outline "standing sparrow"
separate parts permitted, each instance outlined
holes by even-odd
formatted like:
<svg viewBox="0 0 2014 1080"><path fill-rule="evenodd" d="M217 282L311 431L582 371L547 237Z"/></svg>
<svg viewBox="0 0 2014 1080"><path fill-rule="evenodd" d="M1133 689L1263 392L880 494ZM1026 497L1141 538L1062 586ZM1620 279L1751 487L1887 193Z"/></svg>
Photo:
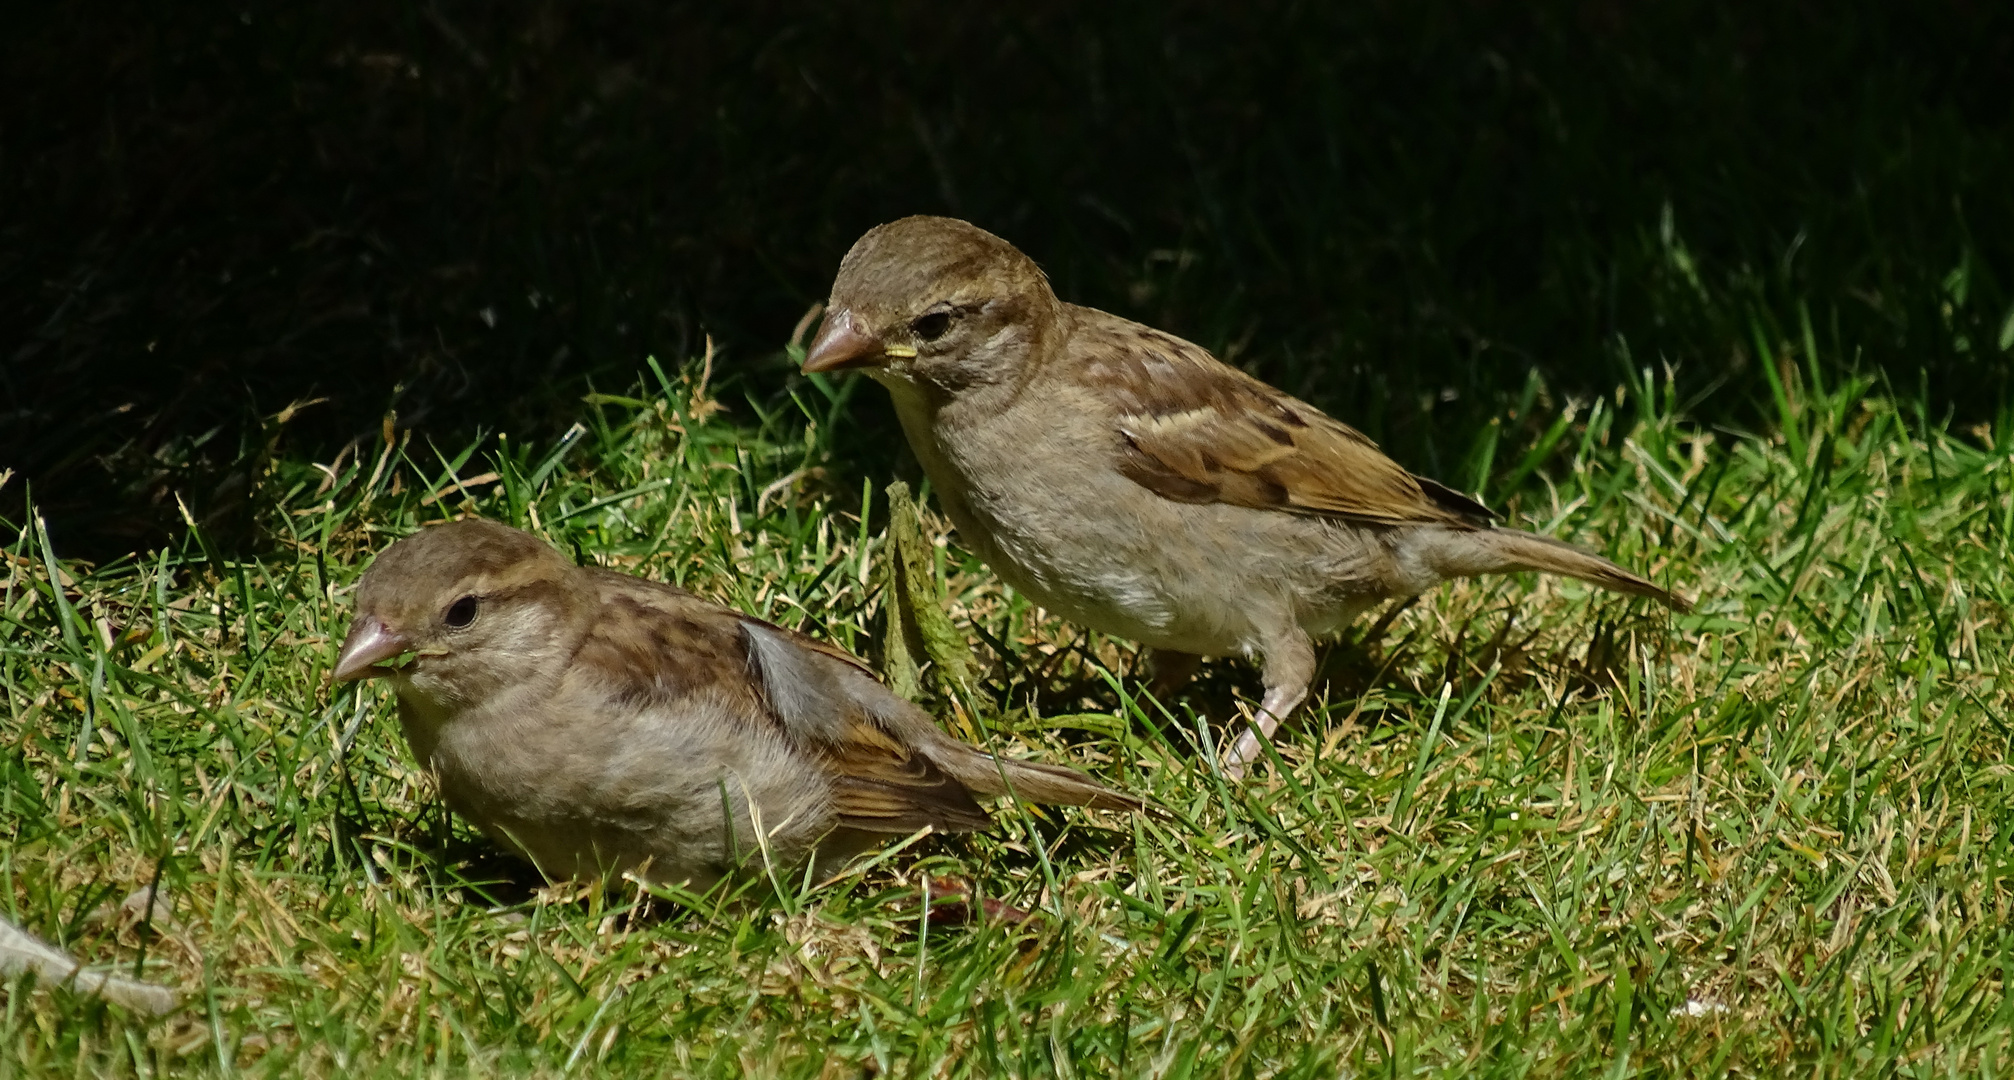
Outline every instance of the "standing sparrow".
<svg viewBox="0 0 2014 1080"><path fill-rule="evenodd" d="M494 522L467 520L426 528L381 552L358 584L356 614L333 673L335 681L384 676L396 691L402 728L417 759L436 774L447 804L554 880L638 872L653 881L705 888L756 852L781 869L812 861L822 876L891 833L980 830L990 822L974 795L1012 794L1033 801L1131 810L1142 804L1066 768L995 757L948 737L920 709L886 691L857 659L838 649L672 587L607 570L577 567L535 536Z"/></svg>
<svg viewBox="0 0 2014 1080"><path fill-rule="evenodd" d="M802 365L806 373L861 368L889 390L909 441L964 542L1013 587L1065 618L1153 647L1163 670L1192 670L1197 655L1262 655L1266 691L1254 724L1225 755L1226 768L1238 774L1306 694L1316 666L1312 638L1335 630L1383 599L1418 594L1451 577L1530 570L1560 573L1685 610L1688 602L1592 553L1547 537L1492 526L1492 513L1473 499L1401 468L1364 436L1313 407L1220 362L1200 346L1108 313L1059 301L1035 263L1006 241L964 221L917 215L872 229L841 262L824 322Z"/></svg>

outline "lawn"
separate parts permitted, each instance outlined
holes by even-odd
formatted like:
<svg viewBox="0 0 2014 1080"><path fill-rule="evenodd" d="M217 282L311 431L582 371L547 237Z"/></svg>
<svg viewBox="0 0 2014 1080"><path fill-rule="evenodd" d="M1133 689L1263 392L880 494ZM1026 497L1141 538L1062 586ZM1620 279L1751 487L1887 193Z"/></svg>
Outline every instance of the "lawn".
<svg viewBox="0 0 2014 1080"><path fill-rule="evenodd" d="M168 549L97 566L56 558L33 522L7 548L1 904L19 923L88 961L175 987L183 1004L160 1020L16 978L0 1022L0 1075L975 1075L1993 1075L2009 1048L2009 879L2014 873L2008 721L2010 450L2005 425L1957 432L1798 335L1759 335L1777 412L1769 435L1688 424L1670 375L1648 368L1599 399L1559 400L1536 381L1448 479L1478 487L1523 525L1593 545L1699 598L1688 616L1531 576L1464 582L1368 620L1327 653L1323 691L1252 782L1224 784L1197 753L1256 682L1240 661L1213 663L1190 696L1165 705L1146 698L1130 647L1058 623L999 585L952 541L940 548L955 625L973 639L981 686L932 703L955 729L1009 752L1072 763L1158 799L1166 819L1002 807L991 835L919 839L827 886L701 898L547 889L437 805L375 686L327 684L352 585L373 552L423 522L474 513L532 527L582 559L669 581L873 654L884 504L833 452L866 385L807 380L783 408L668 364L628 394L592 396L564 438L437 447L392 429L321 464L277 459L255 487L269 555L228 559L194 525ZM922 882L952 878L1037 913L1022 923L977 921L920 902ZM157 882L166 899L152 914L122 899Z"/></svg>
<svg viewBox="0 0 2014 1080"><path fill-rule="evenodd" d="M2014 855L2009 534L2014 532L2014 7L1953 1L1832 7L1487 3L944 6L547 4L129 5L89 0L35 10L0 52L0 914L90 966L171 987L180 1003L159 1017L16 974L0 993L0 1080L16 1076L1632 1076L1999 1076L2009 1051ZM1464 582L1370 615L1326 650L1316 693L1248 782L1224 783L1204 752L1260 690L1250 664L1215 660L1179 700L1153 701L1130 643L1082 633L1007 591L924 506L952 625L969 643L976 685L957 690L924 671L921 699L963 738L1076 767L1155 799L1161 816L1000 808L990 834L910 838L841 880L704 896L549 888L441 807L401 741L385 689L326 680L369 557L424 523L472 513L533 529L579 559L662 579L883 660L890 481L918 479L878 387L798 375L789 332L863 228L912 211L968 216L1026 248L1065 295L1184 335L1376 436L1402 465L1482 496L1517 525L1587 544L1699 601L1689 615L1532 575ZM1034 914L992 921L928 896L948 881Z"/></svg>

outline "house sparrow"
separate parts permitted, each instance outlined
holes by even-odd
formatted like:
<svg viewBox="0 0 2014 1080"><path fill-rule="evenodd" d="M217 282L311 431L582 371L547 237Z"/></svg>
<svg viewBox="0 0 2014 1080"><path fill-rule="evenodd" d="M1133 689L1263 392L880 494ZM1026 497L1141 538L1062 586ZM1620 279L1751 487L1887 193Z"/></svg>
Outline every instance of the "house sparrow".
<svg viewBox="0 0 2014 1080"><path fill-rule="evenodd" d="M447 804L554 880L637 872L655 882L707 888L756 851L781 869L811 861L821 877L890 833L981 830L990 820L974 796L1012 794L1031 801L1132 810L1142 803L1065 768L995 757L946 736L922 710L886 691L857 659L841 650L666 585L603 569L576 567L543 540L499 523L468 519L424 529L381 552L359 582L356 612L332 679L387 678L396 692L403 731L417 759L436 774Z"/></svg>
<svg viewBox="0 0 2014 1080"><path fill-rule="evenodd" d="M1404 470L1358 432L1181 339L1108 313L1059 301L1035 263L1006 241L964 221L919 215L877 227L861 238L841 262L824 321L802 364L806 373L860 369L888 388L908 439L962 540L1008 583L1057 615L1156 649L1158 670L1192 671L1197 655L1263 656L1265 694L1254 721L1223 758L1227 771L1240 774L1278 723L1302 702L1316 669L1312 638L1336 630L1381 600L1418 594L1449 578L1528 569L1563 574L1686 610L1688 602L1592 553L1551 538L1493 526L1493 513L1466 495Z"/></svg>

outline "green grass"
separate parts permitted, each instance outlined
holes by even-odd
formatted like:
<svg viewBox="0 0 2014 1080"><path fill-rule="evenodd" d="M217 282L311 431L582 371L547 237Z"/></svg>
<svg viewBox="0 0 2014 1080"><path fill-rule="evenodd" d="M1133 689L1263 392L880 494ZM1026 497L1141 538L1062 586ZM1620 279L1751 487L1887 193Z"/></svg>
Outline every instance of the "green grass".
<svg viewBox="0 0 2014 1080"><path fill-rule="evenodd" d="M988 10L408 4L228 8L51 5L3 43L10 220L0 224L0 544L0 912L93 962L175 985L186 1005L159 1022L16 981L0 1010L0 1075L918 1074L1007 1075L1995 1075L2004 1070L2014 816L2008 813L2007 607L2014 295L2005 12L1991 4L1851 5L1837 9L1456 3ZM1039 257L1065 295L1187 335L1379 436L1399 459L1701 598L1679 619L1563 581L1468 582L1368 619L1327 655L1322 695L1279 744L1283 772L1227 788L1196 756L1257 682L1242 663L1212 664L1184 702L1143 702L1129 647L1041 617L950 544L942 561L984 681L969 709L930 703L966 736L1078 766L1155 795L1171 821L1003 810L993 835L920 841L835 887L740 905L532 894L523 871L437 807L377 690L323 684L368 556L423 521L472 511L534 528L580 556L664 579L873 654L883 485L906 467L885 400L872 386L802 380L774 348L865 226L918 210L971 216ZM958 877L1048 917L1023 928L928 923L916 897L923 877ZM646 353L680 357L710 331L726 343L713 407L691 366L619 394ZM158 878L174 901L160 926L132 926L119 901Z"/></svg>
<svg viewBox="0 0 2014 1080"><path fill-rule="evenodd" d="M1281 737L1275 773L1226 786L1197 757L1250 675L1227 661L1170 711L1142 698L1128 649L1042 617L953 546L944 549L956 622L978 638L983 687L954 723L1008 751L1074 763L1159 799L1171 820L1004 809L992 835L921 840L833 887L735 903L529 892L523 872L438 807L403 747L380 689L326 685L353 583L372 553L423 521L472 512L529 526L585 559L664 579L863 651L873 650L879 523L831 442L860 386L812 381L788 411L713 402L690 367L625 396L592 398L568 439L532 446L502 436L449 455L400 434L320 466L278 459L254 486L269 556L227 561L198 529L156 555L99 566L57 560L33 523L6 550L0 910L87 959L177 986L186 1005L162 1021L15 981L0 1017L0 1076L19 1075L1115 1075L1996 1075L2008 1053L2014 801L2006 686L2014 445L2005 426L1956 434L1868 380L1767 336L1779 430L1766 438L1682 423L1677 386L1647 371L1609 396L1547 412L1539 386L1475 444L1466 468L1524 524L1594 545L1700 598L1696 613L1675 617L1568 582L1517 577L1449 586L1356 633L1329 653L1325 696ZM1044 916L1023 926L931 923L917 901L921 878L956 877ZM107 916L123 897L157 879L173 897L171 919L148 928Z"/></svg>

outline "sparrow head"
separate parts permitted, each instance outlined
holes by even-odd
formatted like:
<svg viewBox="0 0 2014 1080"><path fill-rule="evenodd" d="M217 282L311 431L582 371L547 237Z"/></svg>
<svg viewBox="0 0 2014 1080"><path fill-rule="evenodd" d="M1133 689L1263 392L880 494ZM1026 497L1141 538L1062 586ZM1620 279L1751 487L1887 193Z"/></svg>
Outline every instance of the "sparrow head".
<svg viewBox="0 0 2014 1080"><path fill-rule="evenodd" d="M337 681L388 676L402 695L415 694L440 706L472 704L549 666L554 656L564 657L563 641L591 616L591 595L578 570L546 542L522 531L489 521L463 520L427 528L393 544L376 558L358 585L356 612L332 676Z"/></svg>
<svg viewBox="0 0 2014 1080"><path fill-rule="evenodd" d="M913 216L876 227L859 239L841 263L821 330L809 349L802 370L816 372L861 368L880 377L927 384L953 391L1008 378L1041 344L1060 316L1060 305L1037 264L1008 242L967 222L945 217Z"/></svg>

